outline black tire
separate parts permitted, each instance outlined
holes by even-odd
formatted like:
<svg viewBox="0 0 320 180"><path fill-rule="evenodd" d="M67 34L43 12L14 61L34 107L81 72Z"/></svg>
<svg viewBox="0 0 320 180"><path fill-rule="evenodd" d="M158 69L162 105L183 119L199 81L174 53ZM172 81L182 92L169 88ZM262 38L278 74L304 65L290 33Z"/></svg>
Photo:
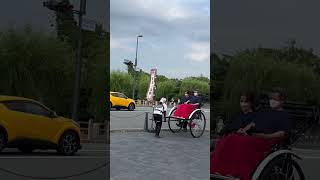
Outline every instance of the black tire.
<svg viewBox="0 0 320 180"><path fill-rule="evenodd" d="M59 144L57 151L61 154L65 155L66 156L73 156L78 150L80 146L80 140L78 136L75 132L69 131L67 131L62 135L60 139Z"/></svg>
<svg viewBox="0 0 320 180"><path fill-rule="evenodd" d="M4 148L5 148L6 144L6 133L2 130L0 128L0 151L1 153Z"/></svg>
<svg viewBox="0 0 320 180"><path fill-rule="evenodd" d="M128 107L129 112L130 111L134 111L135 107L136 106L132 103L130 103Z"/></svg>
<svg viewBox="0 0 320 180"><path fill-rule="evenodd" d="M168 120L168 124L170 131L174 133L178 133L180 130L181 132L181 130L183 126L183 122L185 121L172 117L172 116L174 113L176 109L174 110L173 110L171 114L169 114ZM179 124L180 124L180 126L176 125Z"/></svg>
<svg viewBox="0 0 320 180"><path fill-rule="evenodd" d="M30 146L25 146L27 145L23 146L18 147L18 148L22 153L29 154L33 152L34 150L34 148Z"/></svg>
<svg viewBox="0 0 320 180"><path fill-rule="evenodd" d="M120 107L116 107L116 111L117 109L118 111L122 109Z"/></svg>
<svg viewBox="0 0 320 180"><path fill-rule="evenodd" d="M190 121L188 125L190 130L191 135L195 138L198 138L202 136L205 130L206 126L206 119L202 111L197 111L199 112L194 113L190 119ZM203 125L200 124L202 121ZM199 128L196 128L197 127Z"/></svg>
<svg viewBox="0 0 320 180"><path fill-rule="evenodd" d="M294 159L290 158L279 157L274 159L273 159L264 169L259 177L259 180L271 180L275 179L284 180L305 180L305 177L303 172L300 166Z"/></svg>

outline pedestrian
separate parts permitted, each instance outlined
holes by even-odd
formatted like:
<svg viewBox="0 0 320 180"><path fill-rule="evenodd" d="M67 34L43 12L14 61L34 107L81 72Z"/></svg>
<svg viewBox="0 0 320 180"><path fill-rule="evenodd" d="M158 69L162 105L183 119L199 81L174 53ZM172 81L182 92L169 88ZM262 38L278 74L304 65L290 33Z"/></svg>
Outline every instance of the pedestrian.
<svg viewBox="0 0 320 180"><path fill-rule="evenodd" d="M160 138L160 133L162 125L162 122L165 117L165 114L167 109L166 100L165 98L161 98L159 102L159 105L154 108L154 110L153 114L154 120L156 124L155 133L155 137Z"/></svg>

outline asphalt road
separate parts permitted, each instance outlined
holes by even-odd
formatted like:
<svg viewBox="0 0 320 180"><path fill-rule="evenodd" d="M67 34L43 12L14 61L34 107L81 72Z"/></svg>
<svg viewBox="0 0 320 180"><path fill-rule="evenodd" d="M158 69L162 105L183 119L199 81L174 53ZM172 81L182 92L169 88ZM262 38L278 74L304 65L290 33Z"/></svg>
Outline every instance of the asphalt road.
<svg viewBox="0 0 320 180"><path fill-rule="evenodd" d="M25 155L14 149L5 149L5 151L0 154L0 180L34 180L34 178L27 178L19 176L14 175L10 173L4 171L8 170L16 173L28 176L45 177L51 178L56 177L67 176L84 172L90 170L107 163L107 159L108 147L106 144L84 144L83 149L78 152L75 156L63 156L57 155L56 151L35 151L33 154ZM64 179L71 180L86 180L90 179L95 180L106 180L110 178L108 178L106 166L102 168L85 175L66 178Z"/></svg>
<svg viewBox="0 0 320 180"><path fill-rule="evenodd" d="M294 150L298 155L302 157L302 160L298 161L302 168L304 172L306 179L307 180L316 180L320 179L320 173L319 169L320 161L320 150L318 149L294 149Z"/></svg>
<svg viewBox="0 0 320 180"><path fill-rule="evenodd" d="M126 129L143 129L144 127L146 112L149 112L149 118L150 118L152 111L152 107L136 107L138 108L134 111L121 110L119 111L112 109L110 113L110 126L111 130ZM204 112L206 119L206 130L210 130L210 109L202 109ZM168 127L167 123L163 123L163 129L168 129ZM168 107L167 114L167 116L170 110ZM151 125L151 121L149 121L149 128Z"/></svg>
<svg viewBox="0 0 320 180"><path fill-rule="evenodd" d="M201 138L192 138L190 134L183 132L174 134L170 132L161 132L162 139L155 138L153 133L141 132L127 132L123 133L119 132L111 133L111 170L111 180L209 180L209 134L205 133Z"/></svg>

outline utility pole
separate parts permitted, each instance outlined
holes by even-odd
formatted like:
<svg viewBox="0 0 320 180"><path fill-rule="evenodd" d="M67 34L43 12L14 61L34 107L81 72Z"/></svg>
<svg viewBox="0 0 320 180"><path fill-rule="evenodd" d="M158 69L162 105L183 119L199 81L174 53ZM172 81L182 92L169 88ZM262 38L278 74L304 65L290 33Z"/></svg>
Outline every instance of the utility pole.
<svg viewBox="0 0 320 180"><path fill-rule="evenodd" d="M85 15L86 11L86 0L81 0L80 3L80 10L73 10L73 5L69 4L67 1L55 0L50 0L43 2L43 6L46 7L51 10L62 13L71 12L75 14L78 14L79 32L77 52L76 65L76 71L74 85L73 102L72 115L72 119L76 121L78 120L78 109L81 80L82 62L82 16Z"/></svg>
<svg viewBox="0 0 320 180"><path fill-rule="evenodd" d="M86 5L86 0L81 0L80 5L80 10L78 14L79 28L78 46L77 51L76 70L75 82L74 87L73 105L72 114L72 119L76 121L78 120L78 116L79 94L81 85L81 81L82 63L82 18L85 13Z"/></svg>

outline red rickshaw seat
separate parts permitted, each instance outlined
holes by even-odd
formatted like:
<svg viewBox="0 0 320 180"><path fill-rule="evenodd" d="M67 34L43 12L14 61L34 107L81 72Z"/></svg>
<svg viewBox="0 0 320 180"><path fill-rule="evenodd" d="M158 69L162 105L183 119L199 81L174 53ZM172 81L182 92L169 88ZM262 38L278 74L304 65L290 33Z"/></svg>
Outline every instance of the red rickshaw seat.
<svg viewBox="0 0 320 180"><path fill-rule="evenodd" d="M173 115L173 117L177 117L183 119L188 119L191 114L195 109L196 111L197 106L190 104L181 104L179 105L178 105L176 110Z"/></svg>

